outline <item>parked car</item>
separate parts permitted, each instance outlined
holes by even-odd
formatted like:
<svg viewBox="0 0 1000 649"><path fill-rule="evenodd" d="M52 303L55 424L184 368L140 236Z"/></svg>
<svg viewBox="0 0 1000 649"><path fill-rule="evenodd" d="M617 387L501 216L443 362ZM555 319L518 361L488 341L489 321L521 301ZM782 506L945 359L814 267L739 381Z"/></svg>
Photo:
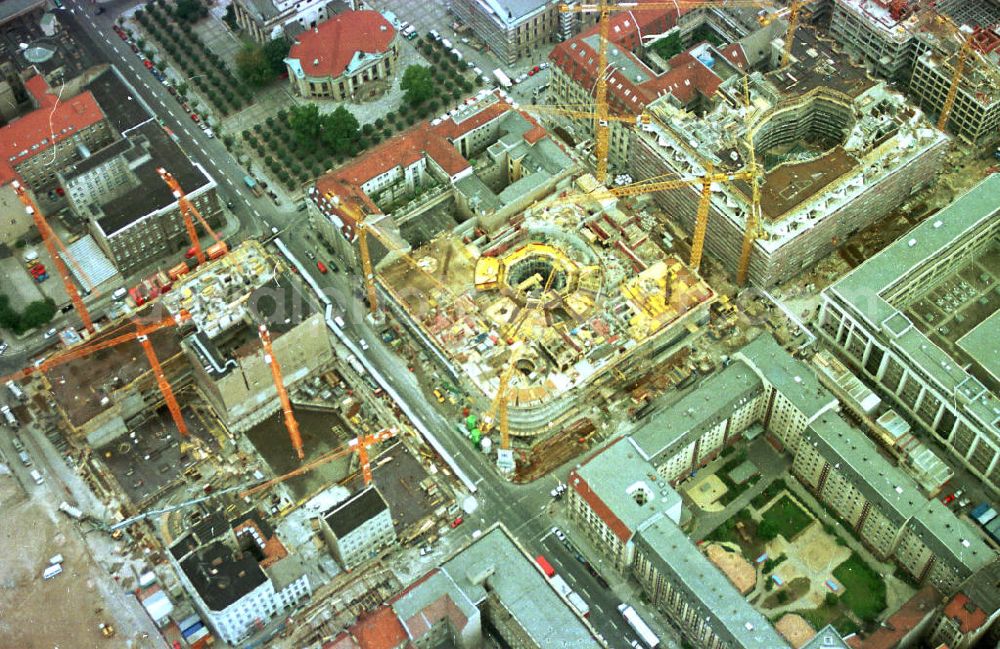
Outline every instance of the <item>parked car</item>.
<svg viewBox="0 0 1000 649"><path fill-rule="evenodd" d="M51 328L51 329L47 331L44 335L44 339L49 339L53 337L57 334L57 328Z"/></svg>
<svg viewBox="0 0 1000 649"><path fill-rule="evenodd" d="M551 531L553 535L562 542L566 542L566 537L564 533L557 527L553 527Z"/></svg>
<svg viewBox="0 0 1000 649"><path fill-rule="evenodd" d="M5 353L9 346L9 344L4 341L0 340L0 355L2 355Z"/></svg>
<svg viewBox="0 0 1000 649"><path fill-rule="evenodd" d="M321 261L316 261L317 269L318 269L320 273L325 274L329 271L328 270L325 264Z"/></svg>
<svg viewBox="0 0 1000 649"><path fill-rule="evenodd" d="M456 528L463 523L463 518L461 515L452 521L451 526L452 528Z"/></svg>
<svg viewBox="0 0 1000 649"><path fill-rule="evenodd" d="M148 70L152 70L153 68L153 64L151 60L147 59L143 59L143 64Z"/></svg>

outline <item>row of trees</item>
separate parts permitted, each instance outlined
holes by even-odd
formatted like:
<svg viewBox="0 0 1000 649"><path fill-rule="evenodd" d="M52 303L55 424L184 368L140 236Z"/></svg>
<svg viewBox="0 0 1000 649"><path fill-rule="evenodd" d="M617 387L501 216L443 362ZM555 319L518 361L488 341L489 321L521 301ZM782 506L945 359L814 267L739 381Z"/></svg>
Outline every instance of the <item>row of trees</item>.
<svg viewBox="0 0 1000 649"><path fill-rule="evenodd" d="M55 315L56 311L55 303L50 299L35 301L28 304L22 312L17 311L10 303L8 296L0 293L0 328L7 329L18 335L32 329L49 323Z"/></svg>
<svg viewBox="0 0 1000 649"><path fill-rule="evenodd" d="M253 97L249 88L238 82L229 70L220 56L208 48L200 38L188 27L175 24L169 14L155 4L150 4L145 12L141 10L136 13L136 18L148 32L178 64L186 77L221 113L225 114L241 108Z"/></svg>

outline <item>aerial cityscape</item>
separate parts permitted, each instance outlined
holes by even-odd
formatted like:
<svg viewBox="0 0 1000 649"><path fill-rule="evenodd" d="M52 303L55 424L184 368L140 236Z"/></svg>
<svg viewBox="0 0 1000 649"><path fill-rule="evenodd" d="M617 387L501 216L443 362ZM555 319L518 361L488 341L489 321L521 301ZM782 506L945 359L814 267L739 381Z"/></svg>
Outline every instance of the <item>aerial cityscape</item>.
<svg viewBox="0 0 1000 649"><path fill-rule="evenodd" d="M0 0L0 649L998 649L1000 627L1000 0Z"/></svg>

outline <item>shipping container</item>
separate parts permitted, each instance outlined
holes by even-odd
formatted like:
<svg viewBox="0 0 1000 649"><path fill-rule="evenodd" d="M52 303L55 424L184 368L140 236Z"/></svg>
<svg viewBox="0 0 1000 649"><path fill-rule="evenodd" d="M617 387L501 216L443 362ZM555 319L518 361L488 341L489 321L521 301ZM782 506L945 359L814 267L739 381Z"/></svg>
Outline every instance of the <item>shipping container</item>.
<svg viewBox="0 0 1000 649"><path fill-rule="evenodd" d="M225 255L228 251L228 245L224 242L220 241L210 246L206 251L206 257L210 260L218 259Z"/></svg>

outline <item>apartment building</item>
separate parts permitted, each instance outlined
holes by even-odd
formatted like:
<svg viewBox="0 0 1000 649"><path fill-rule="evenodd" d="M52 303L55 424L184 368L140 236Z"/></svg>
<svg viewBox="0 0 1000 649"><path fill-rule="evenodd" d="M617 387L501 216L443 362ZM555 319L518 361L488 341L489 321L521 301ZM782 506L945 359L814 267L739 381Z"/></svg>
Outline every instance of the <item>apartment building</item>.
<svg viewBox="0 0 1000 649"><path fill-rule="evenodd" d="M527 56L547 43L554 42L572 28L572 22L560 16L558 9L560 3L553 0L455 0L451 4L452 11L459 20L470 28L475 34L501 62L512 64L522 57Z"/></svg>
<svg viewBox="0 0 1000 649"><path fill-rule="evenodd" d="M959 461L994 491L1000 483L1000 430L996 417L1000 404L997 398L995 311L971 311L967 308L989 293L996 279L977 261L995 253L1000 225L1000 208L995 199L1000 191L1000 176L992 175L823 292L818 321L820 334L842 354L843 359L916 425L939 441ZM966 314L958 321L950 313Z"/></svg>
<svg viewBox="0 0 1000 649"><path fill-rule="evenodd" d="M285 62L292 90L301 97L340 100L358 100L383 90L397 72L400 38L391 23L378 11L364 10L341 13L300 34L295 38Z"/></svg>
<svg viewBox="0 0 1000 649"><path fill-rule="evenodd" d="M613 441L570 473L568 480L569 511L574 522L621 574L634 576L653 605L676 624L696 646L715 649L734 647L777 649L788 646L767 620L754 609L725 577L678 527L681 511L681 497L659 475L632 438L622 437Z"/></svg>
<svg viewBox="0 0 1000 649"><path fill-rule="evenodd" d="M357 622L339 633L324 647L342 649L396 649L404 647L454 647L458 649L476 649L487 645L486 633L500 637L503 646L525 649L549 649L559 647L594 649L604 646L589 623L578 615L564 597L553 587L527 552L502 524L496 523L460 548L383 605L362 615Z"/></svg>
<svg viewBox="0 0 1000 649"><path fill-rule="evenodd" d="M344 569L350 571L374 558L383 550L396 542L396 537L391 513L385 500L374 486L369 486L328 511L322 517L321 532L331 552Z"/></svg>
<svg viewBox="0 0 1000 649"><path fill-rule="evenodd" d="M913 63L913 40L919 19L916 13L907 9L901 12L893 9L889 3L869 0L834 0L830 33L853 54L863 57L873 72L880 77L907 81L911 74Z"/></svg>
<svg viewBox="0 0 1000 649"><path fill-rule="evenodd" d="M19 179L37 193L55 188L58 184L58 172L64 165L83 158L113 141L115 134L102 108L91 91L87 90L71 97L60 98L51 90L43 77L35 75L23 83L35 109L0 128L0 186Z"/></svg>
<svg viewBox="0 0 1000 649"><path fill-rule="evenodd" d="M569 474L568 507L571 517L597 547L604 548L615 569L623 573L629 570L635 558L634 533L641 523L657 515L665 515L676 524L680 522L681 502L679 495L658 476L652 464L643 458L629 438L619 438Z"/></svg>
<svg viewBox="0 0 1000 649"><path fill-rule="evenodd" d="M301 602L311 596L312 590L306 567L296 555L291 555L268 522L257 511L253 510L229 521L221 512L213 512L172 545L167 554L189 596L205 620L222 640L237 645L255 630L278 616L286 616Z"/></svg>
<svg viewBox="0 0 1000 649"><path fill-rule="evenodd" d="M290 390L333 360L333 350L323 317L280 270L280 263L254 240L248 240L214 263L205 265L175 283L173 290L160 299L171 313L188 312L197 331L185 338L183 345L197 385L229 431L238 432L247 430L281 408L269 364L262 353L258 327L266 324L271 337L273 353L280 361L285 386Z"/></svg>
<svg viewBox="0 0 1000 649"><path fill-rule="evenodd" d="M355 258L354 246L357 236L357 211L369 215L368 220L383 232L395 233L394 221L432 218L431 208L452 207L466 223L492 231L507 225L508 219L546 195L580 168L574 159L532 117L517 109L500 93L483 90L440 117L418 125L376 146L349 163L322 176L310 190L310 217L319 234L347 259ZM423 195L420 201L412 201L418 193Z"/></svg>

